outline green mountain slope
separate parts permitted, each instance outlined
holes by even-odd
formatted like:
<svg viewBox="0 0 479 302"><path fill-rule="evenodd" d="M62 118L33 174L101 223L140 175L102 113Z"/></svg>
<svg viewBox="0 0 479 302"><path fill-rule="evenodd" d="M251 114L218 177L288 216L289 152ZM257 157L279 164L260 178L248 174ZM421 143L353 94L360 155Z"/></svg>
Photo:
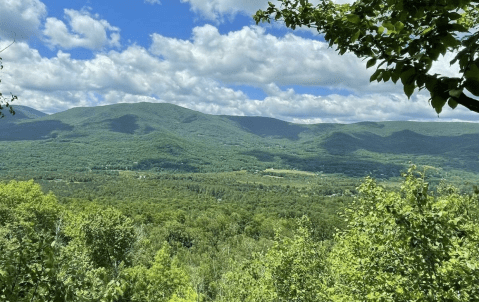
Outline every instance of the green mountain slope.
<svg viewBox="0 0 479 302"><path fill-rule="evenodd" d="M5 123L17 121L24 119L34 119L42 117L47 115L47 114L29 107L20 105L15 105L13 106L12 106L15 112L15 115L11 115L5 107L3 111L4 115L4 116L0 121L3 123Z"/></svg>
<svg viewBox="0 0 479 302"><path fill-rule="evenodd" d="M397 176L409 161L439 167L446 171L460 171L474 174L479 172L477 157L479 149L479 124L469 123L367 122L346 125L337 124L300 125L263 117L212 116L170 104L136 103L87 108L75 108L48 116L19 106L15 109L26 117L0 121L0 152L4 159L0 165L0 174L27 173L33 176L64 172L80 174L107 171L114 173L124 170L174 171L181 172L208 172L242 170L257 171L269 168L282 169L293 169L320 173L341 173L351 176L362 176L370 174L384 178Z"/></svg>

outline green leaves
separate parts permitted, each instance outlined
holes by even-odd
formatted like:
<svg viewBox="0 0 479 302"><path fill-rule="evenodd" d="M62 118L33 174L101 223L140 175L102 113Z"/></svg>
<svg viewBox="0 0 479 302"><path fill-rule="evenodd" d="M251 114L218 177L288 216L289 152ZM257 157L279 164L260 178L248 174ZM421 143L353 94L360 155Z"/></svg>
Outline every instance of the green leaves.
<svg viewBox="0 0 479 302"><path fill-rule="evenodd" d="M479 80L477 80L474 78L467 78L465 82L464 87L475 96L479 96ZM457 97L459 97L458 95Z"/></svg>
<svg viewBox="0 0 479 302"><path fill-rule="evenodd" d="M350 14L346 16L348 21L354 24L356 24L360 22L360 17L358 15L352 14Z"/></svg>
<svg viewBox="0 0 479 302"><path fill-rule="evenodd" d="M397 21L394 25L395 31L397 32L401 32L403 29L405 25L401 21Z"/></svg>
<svg viewBox="0 0 479 302"><path fill-rule="evenodd" d="M449 94L450 96L455 98L459 98L459 97L462 93L462 89L451 89L450 91L449 89Z"/></svg>
<svg viewBox="0 0 479 302"><path fill-rule="evenodd" d="M370 67L375 65L377 60L376 58L373 58L369 60L368 61L366 65L366 68L370 68Z"/></svg>
<svg viewBox="0 0 479 302"><path fill-rule="evenodd" d="M373 179L367 178L359 188L360 195L353 204L348 207L346 214L349 219L349 229L338 233L335 244L328 258L329 268L332 272L332 288L330 292L333 301L363 301L365 297L380 301L416 301L423 300L438 301L453 298L458 301L469 301L478 289L479 273L479 253L475 247L479 242L479 229L475 220L477 208L475 197L459 195L455 189L443 185L438 190L439 194L429 195L428 185L412 166L404 177L400 192L389 191L377 185Z"/></svg>
<svg viewBox="0 0 479 302"><path fill-rule="evenodd" d="M403 68L400 75L401 81L404 84L402 85L407 85L411 83L413 80L416 73L416 69L414 67L410 66L407 66Z"/></svg>
<svg viewBox="0 0 479 302"><path fill-rule="evenodd" d="M359 57L369 58L367 68L373 66L374 59L381 59L388 64L388 72L378 71L371 77L369 81L391 79L395 84L400 77L404 88L404 92L409 98L414 90L412 83L418 81L417 86L422 88L425 82L425 78L432 65L433 61L437 61L440 55L444 55L449 51L458 49L461 45L465 47L452 62L460 61L461 72L465 72L466 78L472 77L477 78L479 73L476 67L467 68L477 53L477 42L479 35L475 34L467 34L461 38L457 37L456 32L468 33L469 29L474 26L477 18L477 11L474 4L467 1L457 0L448 1L445 5L425 3L412 3L405 1L382 0L364 3L360 2L350 5L341 5L326 1L322 1L314 8L308 3L299 1L279 0L282 10L270 6L269 15L282 11L283 17L287 13L295 17L285 18L286 26L291 27L305 25L317 27L319 33L325 33L330 45L337 44L339 53L343 54L348 51L352 52ZM461 87L447 87L453 95L458 95ZM434 101L436 111L443 107L438 105L444 102L436 97ZM403 70L399 62L405 65L416 67L415 71L411 70ZM476 107L467 105L470 110L479 111ZM468 85L471 90L478 91L472 87L472 80ZM460 8L465 13L457 13ZM395 67L389 67L393 63L397 63ZM383 34L387 28L387 35Z"/></svg>
<svg viewBox="0 0 479 302"><path fill-rule="evenodd" d="M384 69L377 69L370 78L370 82L371 82L377 79Z"/></svg>
<svg viewBox="0 0 479 302"><path fill-rule="evenodd" d="M436 110L437 114L440 114L442 111L442 109L445 104L447 100L439 95L436 95L431 98L431 103L432 107Z"/></svg>
<svg viewBox="0 0 479 302"><path fill-rule="evenodd" d="M408 100L413 93L415 88L415 86L412 82L412 84L408 84L404 85L404 91L408 98Z"/></svg>
<svg viewBox="0 0 479 302"><path fill-rule="evenodd" d="M464 75L467 80L478 81L479 81L479 70L478 66L474 63L473 63L471 64L470 64L469 68L464 74Z"/></svg>
<svg viewBox="0 0 479 302"><path fill-rule="evenodd" d="M361 32L360 30L359 30L355 32L351 38L351 43L354 43L358 38Z"/></svg>

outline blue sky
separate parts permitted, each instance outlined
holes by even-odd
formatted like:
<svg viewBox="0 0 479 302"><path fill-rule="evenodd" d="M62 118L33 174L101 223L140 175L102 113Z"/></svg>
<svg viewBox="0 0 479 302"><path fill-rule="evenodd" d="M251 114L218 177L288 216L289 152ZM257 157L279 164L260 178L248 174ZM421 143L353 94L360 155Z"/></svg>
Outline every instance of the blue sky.
<svg viewBox="0 0 479 302"><path fill-rule="evenodd" d="M378 121L391 120L448 121L476 121L477 117L463 108L447 109L438 117L426 100L430 97L424 92L417 93L409 100L405 97L401 86L390 83L368 83L374 69L365 69L365 62L348 53L340 57L333 48L328 48L322 36L312 30L304 29L292 31L280 23L255 25L251 16L257 9L266 9L268 0L116 0L73 0L65 1L43 0L16 0L0 2L0 48L6 47L16 36L17 42L2 53L4 69L1 75L2 81L1 92L11 91L19 96L18 104L26 105L48 113L53 113L80 106L94 106L128 102L166 102L210 114L217 114L266 116L299 123ZM437 62L431 71L446 75L456 75L458 66L448 66L454 54L447 54L445 58ZM342 0L338 3L353 2Z"/></svg>

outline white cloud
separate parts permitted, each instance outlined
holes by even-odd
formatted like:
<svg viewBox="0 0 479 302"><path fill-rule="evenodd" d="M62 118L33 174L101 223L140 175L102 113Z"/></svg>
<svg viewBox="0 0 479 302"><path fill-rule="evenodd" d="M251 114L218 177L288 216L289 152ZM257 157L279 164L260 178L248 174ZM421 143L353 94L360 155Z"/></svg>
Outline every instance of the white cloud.
<svg viewBox="0 0 479 302"><path fill-rule="evenodd" d="M155 4L160 4L162 3L158 0L144 0L144 3Z"/></svg>
<svg viewBox="0 0 479 302"><path fill-rule="evenodd" d="M224 16L234 16L239 13L249 15L255 14L259 9L266 10L268 6L268 2L271 2L277 6L279 6L281 2L268 0L181 0L181 2L187 2L191 5L191 9L195 12L198 13L204 17L211 20L223 21ZM355 0L334 0L333 2L341 4L355 2ZM317 0L310 1L311 4L316 5L321 1Z"/></svg>
<svg viewBox="0 0 479 302"><path fill-rule="evenodd" d="M2 39L13 40L15 37L17 41L26 40L32 36L39 34L38 30L44 17L46 16L46 8L44 4L38 0L2 0L0 3L0 38Z"/></svg>
<svg viewBox="0 0 479 302"><path fill-rule="evenodd" d="M97 50L106 47L120 47L119 41L120 37L118 28L110 25L106 20L98 20L98 16L92 16L88 11L78 11L70 9L63 10L71 31L64 22L52 17L46 19L44 34L48 37L47 42L51 47L59 46L65 49L70 49L80 47Z"/></svg>
<svg viewBox="0 0 479 302"><path fill-rule="evenodd" d="M348 89L354 92L369 91L400 91L394 84L369 84L369 78L373 71L365 69L365 63L352 54L347 53L341 57L334 49L328 47L327 43L299 37L288 33L283 39L265 33L265 30L257 26L247 27L235 32L231 32L226 35L221 35L216 28L210 25L201 26L194 28L192 41L173 39L156 34L152 35L153 42L150 48L151 52L176 64L178 68L186 68L194 71L200 75L214 78L228 84L243 84L261 87L273 82L279 85L290 85L321 86L331 88Z"/></svg>
<svg viewBox="0 0 479 302"><path fill-rule="evenodd" d="M152 45L148 50L135 44L124 50L99 53L91 60L75 60L66 52L59 50L54 58L42 57L25 43L16 43L4 57L5 68L2 74L2 91L16 93L19 97L19 103L50 113L78 106L93 106L129 102L167 102L209 114L252 115L268 116L301 123L328 122L355 122L365 120L377 121L390 120L477 120L476 114L462 108L452 110L445 108L439 119L434 110L427 102L428 95L423 92L414 94L411 100L407 100L400 85L396 86L391 83L369 83L369 77L373 70L366 70L364 62L349 54L340 56L324 43L289 35L279 38L267 34L260 27L246 27L238 31L222 35L211 25L194 28L192 41L169 38L156 34L152 35ZM284 90L279 86L291 84L337 88L347 88L357 93L349 96L335 95L320 96L298 93L292 89ZM241 84L262 88L267 95L264 100L252 99L240 90L229 88L228 84ZM439 71L448 69L450 59L444 59L435 66ZM0 41L0 48L6 45L8 41Z"/></svg>

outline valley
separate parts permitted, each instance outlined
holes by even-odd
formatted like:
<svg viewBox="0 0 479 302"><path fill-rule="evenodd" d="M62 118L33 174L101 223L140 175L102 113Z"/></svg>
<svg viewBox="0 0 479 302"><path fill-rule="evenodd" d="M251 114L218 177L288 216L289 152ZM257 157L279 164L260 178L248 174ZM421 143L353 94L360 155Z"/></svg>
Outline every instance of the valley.
<svg viewBox="0 0 479 302"><path fill-rule="evenodd" d="M474 222L479 211L474 205L477 199L479 135L479 124L397 122L300 125L264 117L240 117L207 115L169 104L138 103L89 108L76 108L47 116L28 107L16 106L17 114L0 120L0 213L1 249L0 285L13 284L18 276L28 280L5 294L13 300L24 296L67 297L75 301L324 301L330 290L343 290L332 285L329 267L350 271L339 248L348 248L349 233L368 232L389 244L416 255L422 251L412 247L407 236L414 230L400 227L403 219L419 223L431 221L452 234L456 233L455 217ZM413 198L420 188L432 191L425 212ZM300 290L285 291L286 285ZM391 256L386 251L379 258ZM418 164L417 172L410 164Z"/></svg>
<svg viewBox="0 0 479 302"><path fill-rule="evenodd" d="M76 108L50 115L46 115L27 107L17 106L17 115L4 117L0 124L0 153L2 157L0 176L6 179L24 176L36 179L52 179L85 178L96 173L118 175L119 171L148 171L152 173L199 173L241 171L255 172L272 168L305 171L313 173L338 174L359 178L369 175L383 179L398 177L408 167L409 162L436 167L431 177L443 178L461 175L464 180L474 180L479 171L478 152L479 124L465 123L447 123L391 122L373 123L300 125L263 117L217 116L204 114L170 104L133 103L90 108Z"/></svg>

